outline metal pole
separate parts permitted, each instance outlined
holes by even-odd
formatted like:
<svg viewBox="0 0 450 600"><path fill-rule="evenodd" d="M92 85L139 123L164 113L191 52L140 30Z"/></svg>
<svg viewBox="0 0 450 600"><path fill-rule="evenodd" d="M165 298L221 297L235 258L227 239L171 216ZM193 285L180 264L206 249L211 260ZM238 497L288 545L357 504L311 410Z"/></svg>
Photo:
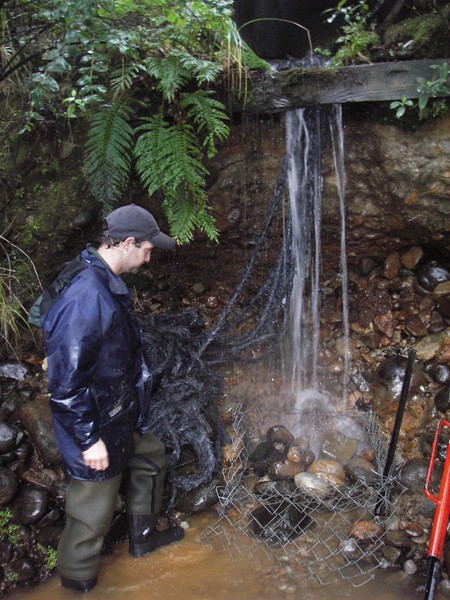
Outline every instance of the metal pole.
<svg viewBox="0 0 450 600"><path fill-rule="evenodd" d="M383 481L389 476L394 459L398 441L401 426L409 390L416 353L413 349L409 354L403 382L398 406L392 434L385 464L383 471ZM379 497L375 510L375 514L380 515L383 507L385 492Z"/></svg>

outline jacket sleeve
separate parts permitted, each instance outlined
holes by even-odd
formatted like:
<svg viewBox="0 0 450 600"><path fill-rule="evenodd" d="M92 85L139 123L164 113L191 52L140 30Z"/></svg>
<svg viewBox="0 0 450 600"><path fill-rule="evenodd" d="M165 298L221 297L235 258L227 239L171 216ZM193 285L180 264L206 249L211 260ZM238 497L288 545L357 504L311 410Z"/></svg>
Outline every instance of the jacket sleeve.
<svg viewBox="0 0 450 600"><path fill-rule="evenodd" d="M51 394L51 408L54 417L83 452L99 440L97 409L90 383L96 368L98 354L105 331L109 326L108 313L100 295L89 282L82 279L75 283L63 293L46 317L44 324L46 338L48 361L48 387Z"/></svg>

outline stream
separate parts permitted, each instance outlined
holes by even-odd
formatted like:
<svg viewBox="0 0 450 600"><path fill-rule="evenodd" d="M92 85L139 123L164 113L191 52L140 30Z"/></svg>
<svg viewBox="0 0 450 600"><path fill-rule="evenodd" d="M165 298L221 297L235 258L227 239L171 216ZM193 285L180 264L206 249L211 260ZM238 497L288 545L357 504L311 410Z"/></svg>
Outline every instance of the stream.
<svg viewBox="0 0 450 600"><path fill-rule="evenodd" d="M184 540L145 557L135 558L129 555L127 543L115 545L111 553L102 556L102 565L98 585L88 594L91 600L119 600L130 594L134 600L210 600L212 596L217 600L294 600L324 600L332 597L359 600L366 598L374 598L378 600L390 600L402 598L423 599L424 592L415 589L425 583L425 579L407 575L400 569L377 569L372 580L356 588L348 581L340 580L322 586L316 578L295 561L290 577L286 577L286 569L278 562L270 559L261 547L260 553L251 539L235 534L234 546L224 545L216 536L204 535L217 516L212 512L190 517ZM8 595L9 600L67 600L77 597L75 593L61 587L59 577L55 575L42 585L29 589L23 588ZM450 598L449 590L440 590L434 600L444 600Z"/></svg>

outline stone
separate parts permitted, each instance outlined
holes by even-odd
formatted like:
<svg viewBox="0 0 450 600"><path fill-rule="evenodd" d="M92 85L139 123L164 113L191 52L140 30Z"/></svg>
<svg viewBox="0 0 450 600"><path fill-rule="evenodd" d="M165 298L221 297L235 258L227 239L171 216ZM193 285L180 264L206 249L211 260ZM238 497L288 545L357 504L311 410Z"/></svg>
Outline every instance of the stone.
<svg viewBox="0 0 450 600"><path fill-rule="evenodd" d="M416 458L406 461L400 470L399 479L400 484L406 488L410 493L422 493L425 487L427 472L428 474L429 460L420 458ZM432 483L432 488L438 489L439 487L442 472L441 468L436 467L433 474Z"/></svg>
<svg viewBox="0 0 450 600"><path fill-rule="evenodd" d="M373 464L364 459L360 457L354 457L348 462L346 466L346 470L348 474L350 479L355 482L360 481L369 486L373 486L376 481L377 474L374 469Z"/></svg>
<svg viewBox="0 0 450 600"><path fill-rule="evenodd" d="M270 441L277 450L286 451L288 447L294 443L295 439L293 435L289 431L287 428L281 425L277 425L269 428L266 435L266 439Z"/></svg>
<svg viewBox="0 0 450 600"><path fill-rule="evenodd" d="M422 258L424 254L423 249L419 246L412 246L407 250L401 253L400 257L401 263L405 268L411 270L415 269Z"/></svg>
<svg viewBox="0 0 450 600"><path fill-rule="evenodd" d="M35 488L23 487L13 501L10 506L14 522L24 525L38 522L42 518L46 511L48 503L48 496L46 492Z"/></svg>
<svg viewBox="0 0 450 600"><path fill-rule="evenodd" d="M417 271L417 278L420 285L425 289L432 292L439 283L450 280L450 272L448 268L437 260L431 260L422 264Z"/></svg>
<svg viewBox="0 0 450 600"><path fill-rule="evenodd" d="M20 363L9 362L5 362L0 364L0 378L11 379L19 381L23 381L27 376L29 371L28 367L24 364Z"/></svg>
<svg viewBox="0 0 450 600"><path fill-rule="evenodd" d="M441 389L435 396L434 401L436 408L442 412L446 412L450 406L450 383Z"/></svg>
<svg viewBox="0 0 450 600"><path fill-rule="evenodd" d="M413 575L417 572L418 568L415 562L411 559L407 559L403 564L403 571L408 575Z"/></svg>
<svg viewBox="0 0 450 600"><path fill-rule="evenodd" d="M384 533L384 528L381 524L374 521L368 520L360 521L356 523L351 527L349 535L356 540L361 543L370 543L380 538Z"/></svg>
<svg viewBox="0 0 450 600"><path fill-rule="evenodd" d="M436 334L428 335L412 346L417 353L417 359L427 362L432 360L439 356L442 347L450 344L450 329L448 328Z"/></svg>
<svg viewBox="0 0 450 600"><path fill-rule="evenodd" d="M287 456L287 460L299 463L302 463L302 451L300 446L291 446L288 451Z"/></svg>
<svg viewBox="0 0 450 600"><path fill-rule="evenodd" d="M30 437L32 442L45 464L52 466L62 465L62 461L54 434L52 416L47 395L42 395L22 407L19 412L21 420Z"/></svg>
<svg viewBox="0 0 450 600"><path fill-rule="evenodd" d="M389 562L393 564L400 562L400 558L404 555L401 549L388 545L386 545L382 547L382 554L385 559Z"/></svg>
<svg viewBox="0 0 450 600"><path fill-rule="evenodd" d="M310 496L322 498L331 495L333 490L329 484L329 483L310 473L306 472L302 472L295 475L294 480L296 487L304 493Z"/></svg>
<svg viewBox="0 0 450 600"><path fill-rule="evenodd" d="M300 508L292 503L285 500L281 500L277 505L273 503L269 506L260 506L250 513L250 528L255 535L274 545L283 545L306 531L312 522L310 517L305 514Z"/></svg>
<svg viewBox="0 0 450 600"><path fill-rule="evenodd" d="M341 464L334 460L322 459L318 459L311 464L308 468L308 472L314 475L318 476L331 475L332 477L342 481L343 483L345 480L345 472L344 468Z"/></svg>
<svg viewBox="0 0 450 600"><path fill-rule="evenodd" d="M320 458L330 459L336 461L341 465L345 465L352 457L355 453L358 445L358 440L350 438L338 431L328 431L324 436L321 447ZM344 479L341 476L340 479Z"/></svg>
<svg viewBox="0 0 450 600"><path fill-rule="evenodd" d="M219 477L214 477L211 481L187 492L180 493L177 497L175 505L175 509L186 514L196 514L210 508L216 504L218 499L216 490L218 486L223 485L223 481Z"/></svg>
<svg viewBox="0 0 450 600"><path fill-rule="evenodd" d="M386 258L384 262L383 275L386 278L391 280L397 277L399 271L402 265L399 252L395 251L389 254Z"/></svg>
<svg viewBox="0 0 450 600"><path fill-rule="evenodd" d="M392 546L396 548L405 549L409 549L411 546L411 541L408 535L405 531L400 530L398 531L390 530L386 532L384 540L385 544Z"/></svg>
<svg viewBox="0 0 450 600"><path fill-rule="evenodd" d="M427 328L421 319L418 315L412 315L407 318L405 325L405 331L410 335L414 337L422 337L426 336L428 332Z"/></svg>
<svg viewBox="0 0 450 600"><path fill-rule="evenodd" d="M437 309L440 315L446 319L450 319L450 296L447 296L441 300L437 305Z"/></svg>
<svg viewBox="0 0 450 600"><path fill-rule="evenodd" d="M302 465L297 462L292 461L288 460L280 461L271 464L269 471L269 476L271 476L275 479L293 479L297 473L302 472Z"/></svg>
<svg viewBox="0 0 450 600"><path fill-rule="evenodd" d="M426 371L435 382L441 384L445 384L450 383L450 366L446 364L439 364L433 363L428 367Z"/></svg>
<svg viewBox="0 0 450 600"><path fill-rule="evenodd" d="M450 296L450 280L448 281L442 282L436 285L434 289L432 294L434 299L437 301L441 300L447 296Z"/></svg>
<svg viewBox="0 0 450 600"><path fill-rule="evenodd" d="M5 506L13 499L17 492L19 487L19 481L17 475L9 469L4 467L0 466L0 506Z"/></svg>
<svg viewBox="0 0 450 600"><path fill-rule="evenodd" d="M249 461L254 470L257 475L261 476L267 473L272 463L277 461L281 461L285 459L286 453L275 449L270 441L266 440L258 444L249 457Z"/></svg>
<svg viewBox="0 0 450 600"><path fill-rule="evenodd" d="M15 448L17 441L18 432L16 428L11 427L8 423L0 422L0 454L6 453Z"/></svg>
<svg viewBox="0 0 450 600"><path fill-rule="evenodd" d="M392 338L394 331L394 322L391 314L385 314L383 315L376 315L373 320L373 324L375 331L376 331L389 339Z"/></svg>

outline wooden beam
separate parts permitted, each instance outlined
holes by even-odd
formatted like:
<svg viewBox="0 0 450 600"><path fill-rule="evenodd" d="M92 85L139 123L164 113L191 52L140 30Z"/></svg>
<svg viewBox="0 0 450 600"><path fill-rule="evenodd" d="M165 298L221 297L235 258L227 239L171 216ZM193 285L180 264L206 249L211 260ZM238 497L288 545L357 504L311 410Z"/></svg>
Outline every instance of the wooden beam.
<svg viewBox="0 0 450 600"><path fill-rule="evenodd" d="M294 68L269 73L265 72L252 75L247 102L243 110L250 112L278 112L313 105L371 101L390 101L404 97L413 99L419 96L418 90L421 81L434 79L438 74L432 65L440 65L445 62L449 63L449 59L425 59L407 61L369 64L335 68L314 67L306 68ZM449 92L441 96L450 96Z"/></svg>

